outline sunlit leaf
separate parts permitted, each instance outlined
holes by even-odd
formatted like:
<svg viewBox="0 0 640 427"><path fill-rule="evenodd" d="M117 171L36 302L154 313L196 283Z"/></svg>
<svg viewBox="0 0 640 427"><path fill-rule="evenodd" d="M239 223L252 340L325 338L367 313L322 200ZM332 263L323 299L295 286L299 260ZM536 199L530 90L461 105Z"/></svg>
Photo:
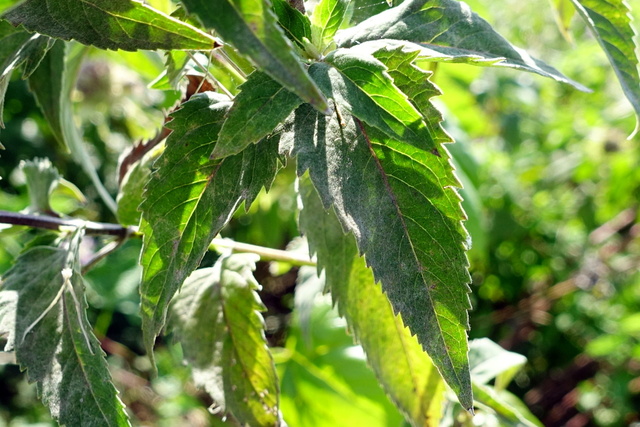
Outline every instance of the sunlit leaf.
<svg viewBox="0 0 640 427"><path fill-rule="evenodd" d="M141 49L180 49L209 50L217 45L213 37L194 27L162 13L139 1L123 0L27 0L5 14L4 18L15 25L21 24L29 30L57 38L68 40L74 39L81 43L104 49L136 50Z"/></svg>
<svg viewBox="0 0 640 427"><path fill-rule="evenodd" d="M480 384L485 384L496 378L496 389L504 389L510 382L516 373L521 370L527 360L524 356L504 349L487 338L473 340L470 345L469 359L473 381Z"/></svg>
<svg viewBox="0 0 640 427"><path fill-rule="evenodd" d="M387 393L414 426L429 425L441 417L444 394L444 383L435 367L416 339L404 325L400 316L394 315L391 305L374 278L363 258L358 256L356 244L352 236L344 234L337 218L333 212L325 212L320 200L307 178L300 183L300 193L303 203L300 219L301 230L307 237L311 248L317 253L319 265L324 268L328 287L340 313L347 319L350 328L366 353L368 361Z"/></svg>
<svg viewBox="0 0 640 427"><path fill-rule="evenodd" d="M311 20L312 42L322 50L333 41L333 38L346 16L349 4L349 0L322 0L315 6Z"/></svg>
<svg viewBox="0 0 640 427"><path fill-rule="evenodd" d="M278 24L269 0L182 0L188 10L198 16L204 25L214 29L227 42L231 43L241 53L246 55L264 72L287 89L295 93L305 101L321 111L328 111L329 107L325 98L307 74L298 57L294 52L294 48Z"/></svg>
<svg viewBox="0 0 640 427"><path fill-rule="evenodd" d="M172 115L173 119L167 126L173 130L166 143L166 149L156 164L157 171L153 173L147 187L141 209L143 213L141 229L144 235L144 244L141 262L143 269L143 281L141 287L141 311L145 346L151 356L155 339L164 325L169 302L182 283L199 264L211 241L243 201L249 206L263 186L270 185L280 165L277 151L278 139L271 138L249 147L239 154L220 160L211 160L210 157L226 114L231 104L227 97L211 92L206 92L194 96Z"/></svg>
<svg viewBox="0 0 640 427"><path fill-rule="evenodd" d="M572 19L575 13L575 9L572 5L572 0L549 0L550 3L554 12L554 16L559 30L563 36L567 41L571 42L572 40L571 36L568 30Z"/></svg>
<svg viewBox="0 0 640 427"><path fill-rule="evenodd" d="M87 319L83 280L81 276L78 252L82 232L75 231L73 238L61 240L56 246L34 246L19 256L15 264L3 277L0 292L0 333L8 335L6 350L15 349L17 362L26 370L29 380L37 383L38 394L57 420L66 425L126 426L130 425L122 403L111 380L104 354Z"/></svg>
<svg viewBox="0 0 640 427"><path fill-rule="evenodd" d="M126 225L137 226L140 221L141 213L139 207L143 200L143 196L144 188L150 177L152 165L161 153L161 149L156 149L148 153L128 170L121 183L119 192L116 200L117 204L117 216L119 224Z"/></svg>
<svg viewBox="0 0 640 427"><path fill-rule="evenodd" d="M225 122L221 129L218 142L213 150L212 157L219 158L239 153L249 145L257 142L266 136L292 112L302 101L298 96L288 91L275 81L265 74L260 72L254 72L249 76L247 81L240 87L241 91L236 97Z"/></svg>
<svg viewBox="0 0 640 427"><path fill-rule="evenodd" d="M209 392L214 400L215 407L230 413L244 425L266 426L278 424L278 382L270 351L266 345L263 320L259 313L265 309L255 292L259 287L252 274L258 257L251 254L237 255L220 258L214 267L196 270L185 282L181 290L172 303L169 327L177 341L181 342L185 358L191 366L195 382Z"/></svg>
<svg viewBox="0 0 640 427"><path fill-rule="evenodd" d="M498 392L492 388L487 386L474 383L473 390L475 398L480 405L490 408L494 413L500 426L511 427L542 427L542 423L530 412L528 408L509 392L505 391Z"/></svg>
<svg viewBox="0 0 640 427"><path fill-rule="evenodd" d="M355 235L358 246L390 301L395 313L400 313L404 322L429 354L447 382L458 395L464 408L471 408L472 402L467 351L468 311L470 307L466 253L467 234L460 222L464 219L457 193L450 187L457 182L450 169L444 169L439 157L410 145L401 143L366 125L338 106L338 114L325 118L302 106L297 110L293 130L293 153L297 158L299 175L307 170L326 207L333 206L343 227Z"/></svg>
<svg viewBox="0 0 640 427"><path fill-rule="evenodd" d="M583 86L571 80L552 67L532 57L524 51L512 45L495 31L491 25L470 10L466 3L455 0L407 0L399 5L372 17L356 26L340 32L336 39L339 46L344 47L354 46L363 42L388 39L398 40L416 43L432 51L462 59L469 57L471 63L478 63L478 57L492 62L499 60L495 65L519 69L536 73L573 86L582 90L588 90Z"/></svg>
<svg viewBox="0 0 640 427"><path fill-rule="evenodd" d="M23 1L24 0L0 0L0 14L4 13L9 9L17 5Z"/></svg>
<svg viewBox="0 0 640 427"><path fill-rule="evenodd" d="M305 312L296 309L287 337L286 348L275 354L281 379L281 405L284 418L290 427L327 427L365 425L370 427L402 426L402 416L389 400L369 367L360 346L354 345L353 338L346 333L344 320L340 318L328 299L319 299L313 288L324 283L315 276L315 267L302 267L296 288L296 303L300 293L309 292L316 296ZM308 316L310 328L306 330L302 323L302 316Z"/></svg>
<svg viewBox="0 0 640 427"><path fill-rule="evenodd" d="M579 13L593 33L607 56L616 74L624 92L636 112L637 123L636 127L640 130L640 76L638 70L639 61L634 42L634 28L631 23L630 9L624 0L571 0Z"/></svg>
<svg viewBox="0 0 640 427"><path fill-rule="evenodd" d="M333 98L339 105L361 120L397 139L424 149L432 149L436 148L433 138L421 115L402 92L397 87L387 72L387 67L373 56L360 54L346 49L339 49L327 57L325 62L313 64L310 68L310 73L328 97Z"/></svg>

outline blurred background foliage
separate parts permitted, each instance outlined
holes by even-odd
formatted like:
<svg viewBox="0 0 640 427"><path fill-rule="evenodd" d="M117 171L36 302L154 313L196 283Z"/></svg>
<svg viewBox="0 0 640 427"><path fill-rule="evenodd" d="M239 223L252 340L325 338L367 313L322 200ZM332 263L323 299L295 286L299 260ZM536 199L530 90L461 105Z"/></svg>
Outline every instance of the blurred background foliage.
<svg viewBox="0 0 640 427"><path fill-rule="evenodd" d="M601 49L577 18L570 22L571 41L564 38L555 21L553 11L546 0L485 2L476 0L467 2L510 40L593 90L586 94L527 73L440 63L433 79L445 93L437 101L445 114L447 128L457 142L449 147L461 177L473 246L469 254L473 278L470 338L489 337L506 349L524 355L528 362L509 387L546 426L603 426L640 424L640 143L626 139L635 127L634 116ZM327 302L316 296L315 308L295 302L297 270L260 263L256 272L268 310L265 314L268 339L275 348L282 381L282 410L291 426L332 425L403 425L403 420L378 387L361 354ZM176 426L221 425L224 419L205 411L212 401L190 383L188 370L180 364L180 348L166 342L158 344L158 377L152 377L148 360L142 353L137 289L140 242L132 240L95 267L87 276L92 319L124 401L141 425ZM92 52L83 66L74 99L77 103L76 115L99 173L111 193L116 194L118 157L136 141L154 136L180 95L177 91L147 89L163 69L164 57L158 53ZM112 223L115 219L101 203L89 180L66 153L60 151L24 82L15 76L8 90L0 139L7 149L0 152L0 209L18 211L28 207L26 185L18 167L21 160L47 156L71 185L59 187L53 194L53 209L65 214ZM248 211L240 210L222 235L249 243L283 249L298 234L296 224L295 174L291 164L279 176L269 193L263 193ZM0 354L0 426L51 425L48 415L8 354ZM6 271L31 233L14 228L0 230L0 271ZM639 23L640 0L628 1ZM86 239L88 253L102 241ZM169 1L155 1L156 6L169 10ZM471 423L482 426L486 419L476 417ZM214 253L202 262L212 265ZM294 306L303 307L292 316Z"/></svg>

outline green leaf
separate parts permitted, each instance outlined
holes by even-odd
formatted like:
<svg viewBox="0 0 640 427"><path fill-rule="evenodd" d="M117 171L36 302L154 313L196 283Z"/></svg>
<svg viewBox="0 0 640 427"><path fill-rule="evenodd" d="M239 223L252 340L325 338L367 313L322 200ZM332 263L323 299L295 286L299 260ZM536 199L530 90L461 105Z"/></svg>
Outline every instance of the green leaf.
<svg viewBox="0 0 640 427"><path fill-rule="evenodd" d="M304 48L303 38L310 40L312 37L310 21L308 17L295 8L291 6L287 0L273 0L273 7L279 22L286 35L300 47Z"/></svg>
<svg viewBox="0 0 640 427"><path fill-rule="evenodd" d="M150 50L163 49L169 50L178 49L209 50L217 46L215 38L192 26L162 13L139 1L123 0L26 0L17 7L12 9L3 16L14 25L22 24L27 30L66 40L74 39L86 45L92 45L102 49L116 49L129 50L146 49Z"/></svg>
<svg viewBox="0 0 640 427"><path fill-rule="evenodd" d="M77 44L56 41L30 79L29 84L49 124L54 135L67 150L91 180L102 200L114 214L117 209L117 205L103 184L99 176L93 159L85 147L83 137L74 118L72 95L83 58L86 52L86 48Z"/></svg>
<svg viewBox="0 0 640 427"><path fill-rule="evenodd" d="M140 224L141 211L138 209L143 200L143 196L144 188L150 177L152 165L157 159L162 151L158 147L145 155L128 170L120 185L120 189L116 200L117 204L117 219L120 224L130 226L136 226Z"/></svg>
<svg viewBox="0 0 640 427"><path fill-rule="evenodd" d="M640 127L640 76L638 70L639 60L636 54L636 47L634 43L634 30L631 23L630 10L624 0L572 0L579 14L593 33L607 56L616 74L624 92L636 112L636 132Z"/></svg>
<svg viewBox="0 0 640 427"><path fill-rule="evenodd" d="M346 333L344 320L339 317L328 298L319 298L314 289L324 281L317 278L314 267L302 267L296 287L296 307L287 336L286 348L274 353L281 379L281 406L284 419L290 427L320 427L353 426L382 427L402 425L402 416L386 396L374 374L368 366L361 347L354 344L353 338ZM316 296L304 312L298 310L299 297L307 292ZM308 331L303 328L302 315L309 316L311 326Z"/></svg>
<svg viewBox="0 0 640 427"><path fill-rule="evenodd" d="M22 161L19 165L25 176L29 193L30 204L29 209L29 213L51 213L50 198L51 193L60 180L60 176L57 169L51 163L49 159L36 159L32 161Z"/></svg>
<svg viewBox="0 0 640 427"><path fill-rule="evenodd" d="M265 426L278 424L278 402L279 398L278 381L272 358L266 343L263 320L259 312L265 310L255 291L260 287L251 274L259 257L252 254L237 254L220 258L213 267L196 270L185 282L181 290L172 303L168 326L173 333L175 340L181 342L185 358L191 366L195 383L204 388L213 397L216 408L232 414L243 425Z"/></svg>
<svg viewBox="0 0 640 427"><path fill-rule="evenodd" d="M295 52L293 47L278 24L269 0L182 0L188 11L197 15L205 26L214 29L226 41L234 45L239 52L249 57L256 64L259 69L267 74L276 81L322 112L328 112L329 108L325 98L314 83L309 77Z"/></svg>
<svg viewBox="0 0 640 427"><path fill-rule="evenodd" d="M9 9L17 5L23 1L21 0L0 0L0 14L4 13Z"/></svg>
<svg viewBox="0 0 640 427"><path fill-rule="evenodd" d="M20 255L15 264L3 277L0 293L0 333L9 335L5 350L15 349L16 358L22 369L26 369L29 380L37 382L38 394L59 422L66 425L126 426L130 425L122 403L112 382L104 355L87 319L83 280L80 271L78 251L82 233L76 230L72 239L64 239L55 246L35 246Z"/></svg>
<svg viewBox="0 0 640 427"><path fill-rule="evenodd" d="M344 234L335 213L325 211L318 196L308 180L302 179L300 185L300 195L304 205L299 217L301 231L306 235L311 248L317 253L319 268L324 268L328 287L341 315L345 316L349 326L366 353L368 362L388 394L413 425L427 425L441 417L444 396L444 383L432 362L416 339L404 325L400 316L395 316L389 301L375 281L372 272L365 264L364 259L358 256L356 244L353 236Z"/></svg>
<svg viewBox="0 0 640 427"><path fill-rule="evenodd" d="M312 42L322 51L333 42L333 38L340 27L346 16L350 0L321 0L314 9L311 19Z"/></svg>
<svg viewBox="0 0 640 427"><path fill-rule="evenodd" d="M433 138L420 113L397 87L387 72L387 67L373 56L361 54L347 49L340 49L333 52L326 58L326 62L316 63L311 66L309 72L328 97L335 99L339 106L349 111L358 118L397 139L428 150L436 148Z"/></svg>
<svg viewBox="0 0 640 427"><path fill-rule="evenodd" d="M239 153L249 145L259 141L270 133L303 102L298 96L286 90L278 83L262 72L255 72L250 75L245 83L239 87L243 90L235 97L233 105L229 111L212 154L212 158L220 158Z"/></svg>
<svg viewBox="0 0 640 427"><path fill-rule="evenodd" d="M495 388L499 390L506 388L515 374L521 370L527 361L526 357L519 354L505 350L497 344L487 338L472 340L470 346L469 358L473 383L484 384L495 378L496 382Z"/></svg>
<svg viewBox="0 0 640 427"><path fill-rule="evenodd" d="M581 90L589 91L585 87L565 76L554 68L532 57L524 51L512 45L492 28L490 24L471 11L466 3L455 0L408 0L397 6L372 17L357 25L338 34L336 41L340 47L347 47L370 41L388 39L412 42L424 47L441 55L453 56L462 59L469 58L471 64L478 64L478 57L491 62L501 60L493 65L528 71L569 84Z"/></svg>
<svg viewBox="0 0 640 427"><path fill-rule="evenodd" d="M274 137L249 147L239 154L220 160L211 160L210 156L226 114L231 104L225 96L210 92L194 96L173 114L173 119L168 125L172 132L167 141L165 151L156 164L157 171L153 173L147 185L142 208L141 230L145 236L141 262L143 269L143 281L141 287L141 302L142 324L145 345L151 357L154 340L164 325L169 302L182 283L199 264L211 241L243 201L249 206L263 186L268 188L280 166L277 150L278 138Z"/></svg>
<svg viewBox="0 0 640 427"><path fill-rule="evenodd" d="M2 116L5 92L13 71L24 64L23 74L23 78L29 77L36 68L46 53L50 46L50 39L44 36L29 33L22 28L16 28L6 21L0 21L0 126L4 127Z"/></svg>
<svg viewBox="0 0 640 427"><path fill-rule="evenodd" d="M467 338L469 299L469 278L465 253L468 236L460 221L464 219L459 197L452 187L457 181L450 169L443 169L440 157L389 138L381 132L367 126L338 107L337 114L324 118L302 105L297 111L293 127L293 154L297 156L299 175L307 170L326 207L333 205L343 227L354 234L359 248L390 301L395 313L400 313L405 323L432 359L465 408L472 407Z"/></svg>
<svg viewBox="0 0 640 427"><path fill-rule="evenodd" d="M487 386L474 383L473 392L480 407L487 407L494 411L496 416L498 425L508 427L542 427L542 423L531 413L525 405L520 403L518 398L506 391L497 392L492 388Z"/></svg>
<svg viewBox="0 0 640 427"><path fill-rule="evenodd" d="M575 9L572 5L572 0L549 0L550 3L554 12L554 16L559 30L564 38L569 42L572 42L572 38L568 30L572 19L575 13Z"/></svg>

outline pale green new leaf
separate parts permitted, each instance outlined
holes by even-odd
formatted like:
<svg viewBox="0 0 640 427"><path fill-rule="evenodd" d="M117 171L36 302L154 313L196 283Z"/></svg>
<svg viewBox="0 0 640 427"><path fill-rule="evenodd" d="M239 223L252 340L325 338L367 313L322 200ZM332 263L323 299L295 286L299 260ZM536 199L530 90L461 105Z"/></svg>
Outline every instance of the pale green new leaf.
<svg viewBox="0 0 640 427"><path fill-rule="evenodd" d="M322 50L332 42L333 38L340 27L347 14L349 4L351 0L322 0L315 6L311 20L312 42Z"/></svg>
<svg viewBox="0 0 640 427"><path fill-rule="evenodd" d="M306 235L310 246L317 254L320 268L324 268L327 286L341 314L346 317L349 326L365 351L368 361L387 393L414 426L430 425L441 417L444 394L444 383L432 362L416 339L404 325L400 316L394 315L391 305L374 278L363 258L358 256L356 244L353 236L344 234L337 218L333 212L326 212L320 200L307 178L300 183L300 195L304 204L299 217L301 231Z"/></svg>
<svg viewBox="0 0 640 427"><path fill-rule="evenodd" d="M215 39L206 33L186 23L169 16L139 1L131 0L27 0L5 14L4 18L15 25L21 24L29 30L52 37L68 40L74 39L83 44L95 46L102 49L119 49L131 51L141 49L153 50L158 49L180 49L209 50L217 46Z"/></svg>
<svg viewBox="0 0 640 427"><path fill-rule="evenodd" d="M491 380L495 378L495 388L499 390L506 388L516 373L521 370L527 361L526 357L514 352L507 351L489 339L484 338L473 340L470 344L469 358L473 383L486 384Z"/></svg>
<svg viewBox="0 0 640 427"><path fill-rule="evenodd" d="M0 0L0 14L4 13L9 9L17 5L23 1L24 0Z"/></svg>
<svg viewBox="0 0 640 427"><path fill-rule="evenodd" d="M299 175L307 170L326 207L333 205L343 227L354 234L359 248L390 301L395 313L400 313L404 322L428 353L446 381L456 393L465 408L472 407L467 338L469 299L469 278L465 253L468 236L460 221L464 219L459 197L451 185L456 181L451 170L444 169L439 156L389 138L379 131L362 123L338 105L339 116L322 117L304 106L298 108L293 126L293 154L297 157Z"/></svg>
<svg viewBox="0 0 640 427"><path fill-rule="evenodd" d="M231 43L241 53L249 57L260 70L264 72L287 89L295 93L306 102L311 104L320 111L327 112L329 108L325 98L314 83L309 77L295 52L293 46L279 26L269 0L183 0L183 3L189 12L196 14L205 26L213 29L227 42Z"/></svg>
<svg viewBox="0 0 640 427"><path fill-rule="evenodd" d="M579 14L593 33L607 56L616 74L624 92L636 112L637 124L637 129L640 129L640 76L638 70L639 61L634 42L635 31L631 23L630 11L624 0L572 0Z"/></svg>
<svg viewBox="0 0 640 427"><path fill-rule="evenodd" d="M327 56L326 62L316 63L310 67L310 73L327 96L334 99L340 107L345 109L361 120L397 139L427 150L437 148L433 138L420 113L394 83L387 71L387 67L373 56L352 51L348 49L340 49Z"/></svg>
<svg viewBox="0 0 640 427"><path fill-rule="evenodd" d="M572 5L572 0L549 0L549 1L554 12L554 16L559 30L563 36L567 41L572 42L571 36L568 30L572 19L575 13L575 9Z"/></svg>
<svg viewBox="0 0 640 427"><path fill-rule="evenodd" d="M512 45L492 28L490 24L471 11L465 2L454 0L408 0L393 8L387 10L364 21L358 25L338 33L336 41L340 47L349 47L368 41L387 39L406 41L418 44L432 51L462 59L469 58L471 63L478 64L478 58L483 58L490 63L500 59L495 65L533 72L573 86L582 90L589 90L568 78L554 68L532 57L523 50Z"/></svg>
<svg viewBox="0 0 640 427"><path fill-rule="evenodd" d="M280 166L277 149L278 141L276 136L249 147L239 154L220 160L209 159L226 114L231 104L227 97L211 92L205 92L194 96L173 114L173 119L168 125L172 132L167 141L164 153L156 163L157 168L147 185L141 209L143 214L140 228L144 235L141 263L143 267L143 279L141 287L141 303L142 325L145 345L151 357L154 340L164 325L169 302L182 283L199 264L211 241L243 201L249 206L263 186L268 188Z"/></svg>
<svg viewBox="0 0 640 427"><path fill-rule="evenodd" d="M215 407L225 412L230 412L242 425L269 426L278 425L278 381L271 355L266 343L263 320L259 312L265 309L255 292L259 287L252 274L258 257L252 254L237 254L220 258L213 267L196 270L185 282L181 290L172 303L168 325L176 340L182 344L185 359L190 363L195 383L203 387L213 397Z"/></svg>
<svg viewBox="0 0 640 427"><path fill-rule="evenodd" d="M26 370L29 381L36 381L39 396L48 407L53 417L62 424L70 426L126 426L130 425L122 403L112 382L104 355L87 319L83 280L81 276L78 252L82 231L76 231L73 238L63 240L55 246L35 246L20 255L15 264L3 277L0 292L0 334L8 334L6 350L14 349L18 363Z"/></svg>
<svg viewBox="0 0 640 427"><path fill-rule="evenodd" d="M239 153L249 145L259 141L270 133L302 103L301 99L265 74L257 71L250 75L245 83L240 86L241 92L235 97L233 105L229 111L212 154L212 158L220 158Z"/></svg>

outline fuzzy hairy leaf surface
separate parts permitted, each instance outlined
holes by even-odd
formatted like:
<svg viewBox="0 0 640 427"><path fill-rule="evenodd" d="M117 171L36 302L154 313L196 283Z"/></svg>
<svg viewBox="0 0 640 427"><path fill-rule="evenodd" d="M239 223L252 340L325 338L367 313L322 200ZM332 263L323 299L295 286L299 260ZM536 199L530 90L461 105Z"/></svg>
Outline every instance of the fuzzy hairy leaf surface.
<svg viewBox="0 0 640 427"><path fill-rule="evenodd" d="M81 232L76 231L74 238L61 241L57 246L34 246L20 255L13 266L3 277L0 292L0 334L8 334L6 350L15 349L17 362L26 370L29 380L37 382L38 395L48 407L53 417L64 425L103 426L126 426L130 425L122 404L112 383L104 355L87 319L83 280L81 276L78 255Z"/></svg>
<svg viewBox="0 0 640 427"><path fill-rule="evenodd" d="M533 58L523 50L512 45L495 31L489 23L471 11L465 2L454 0L407 0L399 5L372 17L356 26L340 32L336 39L339 46L348 47L365 42L386 39L398 40L416 43L432 51L461 59L468 58L470 63L478 63L480 58L491 62L502 59L494 65L519 69L536 73L573 86L582 90L589 90L568 78L554 68L539 60Z"/></svg>
<svg viewBox="0 0 640 427"><path fill-rule="evenodd" d="M593 33L607 56L616 74L626 96L635 110L637 119L637 128L640 129L640 76L638 70L639 62L634 41L634 28L631 23L630 9L624 0L571 0L582 18Z"/></svg>
<svg viewBox="0 0 640 427"><path fill-rule="evenodd" d="M457 181L451 169L443 169L441 158L421 149L391 139L381 132L364 124L338 105L336 114L327 117L318 115L303 105L297 110L293 128L293 153L297 158L299 176L308 169L312 181L326 207L333 206L343 227L355 235L358 247L390 301L395 313L400 313L405 323L431 357L446 381L458 395L465 408L470 408L472 400L467 352L468 310L470 306L468 265L465 253L468 236L461 222L464 218L459 196L451 186Z"/></svg>
<svg viewBox="0 0 640 427"><path fill-rule="evenodd" d="M227 42L231 43L241 53L248 56L257 66L261 70L283 86L297 95L321 111L328 111L327 101L314 83L309 77L296 54L293 46L279 26L269 0L182 0L188 11L198 16L205 26L214 29Z"/></svg>
<svg viewBox="0 0 640 427"><path fill-rule="evenodd" d="M164 325L169 302L183 282L199 264L211 241L243 201L249 206L263 186L268 188L280 166L277 148L277 138L268 139L259 144L250 146L239 154L220 160L211 160L210 157L226 114L231 104L227 97L211 92L206 92L194 96L173 114L173 119L168 125L172 132L167 141L165 151L156 164L156 169L146 187L144 201L141 206L142 214L141 229L144 235L142 256L143 276L141 288L141 304L142 324L145 346L151 356L154 340Z"/></svg>
<svg viewBox="0 0 640 427"><path fill-rule="evenodd" d="M313 64L310 68L310 73L327 96L334 99L341 108L345 109L361 120L397 139L424 149L436 149L433 138L420 113L411 103L405 94L400 91L387 72L387 67L373 56L363 54L346 49L340 49L327 56L326 61Z"/></svg>
<svg viewBox="0 0 640 427"><path fill-rule="evenodd" d="M265 340L263 319L259 312L266 310L255 292L259 287L252 274L258 257L252 254L237 254L220 258L213 267L196 270L185 282L181 290L172 303L169 327L177 341L181 342L185 358L191 366L195 382L204 388L214 398L215 406L226 412L230 412L242 425L269 426L278 425L278 382L274 364Z"/></svg>
<svg viewBox="0 0 640 427"><path fill-rule="evenodd" d="M375 281L372 273L358 253L355 241L352 236L344 233L334 212L325 210L315 190L307 179L302 179L299 189L303 205L299 218L301 231L307 236L311 249L317 253L319 265L325 270L326 284L339 311L346 318L350 328L366 353L368 361L387 393L414 426L431 425L441 417L444 394L444 383L433 363L416 339L404 325L400 316L394 314L389 301Z"/></svg>
<svg viewBox="0 0 640 427"><path fill-rule="evenodd" d="M298 96L287 90L280 84L265 74L257 71L250 75L244 84L240 86L241 92L235 97L233 105L229 111L212 154L213 158L220 158L239 153L252 143L256 143L273 131L276 126L289 116L292 111L303 102Z"/></svg>
<svg viewBox="0 0 640 427"><path fill-rule="evenodd" d="M132 51L139 49L181 49L208 50L218 46L213 37L190 25L164 14L141 2L133 0L27 0L5 14L4 18L15 25L21 24L29 30L66 40L74 39L83 44L95 46L102 49L119 49Z"/></svg>

